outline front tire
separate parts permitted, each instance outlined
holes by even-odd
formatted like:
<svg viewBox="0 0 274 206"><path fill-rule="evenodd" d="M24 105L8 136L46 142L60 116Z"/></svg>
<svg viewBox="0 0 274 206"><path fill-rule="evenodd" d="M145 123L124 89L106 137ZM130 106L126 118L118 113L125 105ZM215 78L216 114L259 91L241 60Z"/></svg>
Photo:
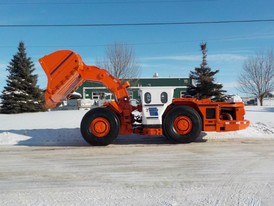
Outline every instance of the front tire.
<svg viewBox="0 0 274 206"><path fill-rule="evenodd" d="M120 123L118 118L116 114L111 110L107 108L102 107L98 107L98 108L93 109L86 113L81 122L81 132L84 139L90 144L94 146L104 146L108 145L114 141L117 137L119 133Z"/></svg>
<svg viewBox="0 0 274 206"><path fill-rule="evenodd" d="M186 106L176 106L168 112L164 119L163 128L165 136L169 138L171 140L176 143L189 143L195 141L196 138L200 135L202 127L202 121L200 116L197 112L197 111L190 107Z"/></svg>

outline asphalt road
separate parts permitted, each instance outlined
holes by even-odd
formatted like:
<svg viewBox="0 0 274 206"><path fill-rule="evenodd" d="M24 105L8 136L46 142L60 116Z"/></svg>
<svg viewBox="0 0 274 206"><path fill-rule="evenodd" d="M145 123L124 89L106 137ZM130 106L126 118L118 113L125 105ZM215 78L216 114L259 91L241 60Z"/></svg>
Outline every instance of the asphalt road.
<svg viewBox="0 0 274 206"><path fill-rule="evenodd" d="M274 140L269 139L261 140L256 139L250 140L238 139L214 140L176 145L164 142L136 143L129 143L121 140L107 147L39 147L17 146L0 146L0 205L129 205L211 205L250 205L254 206L261 205L274 205Z"/></svg>

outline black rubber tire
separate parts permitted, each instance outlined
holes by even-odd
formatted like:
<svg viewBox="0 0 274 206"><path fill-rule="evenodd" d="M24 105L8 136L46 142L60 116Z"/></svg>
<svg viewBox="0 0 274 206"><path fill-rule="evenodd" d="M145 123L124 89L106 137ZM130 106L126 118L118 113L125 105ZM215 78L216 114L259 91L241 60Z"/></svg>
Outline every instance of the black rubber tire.
<svg viewBox="0 0 274 206"><path fill-rule="evenodd" d="M200 135L202 128L202 121L200 116L197 112L197 111L190 107L186 106L176 106L168 112L169 113L165 116L163 124L163 128L165 136L175 143L189 143L195 141L196 138ZM185 116L191 120L192 126L191 130L188 133L184 134L179 134L176 130L174 126L174 122L176 118L181 116Z"/></svg>
<svg viewBox="0 0 274 206"><path fill-rule="evenodd" d="M107 108L101 107L96 108L92 109L86 113L81 122L81 131L82 135L85 140L85 141L94 146L105 146L111 144L117 137L119 133L120 126L120 122L116 114L111 110ZM110 130L105 136L101 137L96 136L92 131L91 132L90 126L93 120L100 117L105 119L109 122Z"/></svg>

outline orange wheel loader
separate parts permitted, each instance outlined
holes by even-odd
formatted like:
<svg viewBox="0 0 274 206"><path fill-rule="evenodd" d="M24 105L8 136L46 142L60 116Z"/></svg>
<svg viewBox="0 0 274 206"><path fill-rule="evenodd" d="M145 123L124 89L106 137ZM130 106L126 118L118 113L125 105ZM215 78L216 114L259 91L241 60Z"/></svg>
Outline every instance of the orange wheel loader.
<svg viewBox="0 0 274 206"><path fill-rule="evenodd" d="M118 135L127 135L135 133L145 135L163 135L176 143L188 143L194 141L200 135L201 131L213 131L220 132L233 131L247 128L249 125L249 121L244 119L245 111L243 102L213 102L209 99L202 100L198 100L194 98L173 98L174 88L168 87L139 87L139 93L141 101L137 106L130 105L130 98L127 89L130 85L128 82L123 83L118 79L110 74L106 70L93 66L85 65L80 56L74 52L69 50L59 50L38 59L47 76L48 80L47 88L45 92L45 106L48 108L56 108L61 103L85 81L87 80L101 83L114 94L115 100L106 103L102 106L91 109L85 114L81 122L81 132L83 137L89 144L97 146L104 146L110 144L116 139Z"/></svg>

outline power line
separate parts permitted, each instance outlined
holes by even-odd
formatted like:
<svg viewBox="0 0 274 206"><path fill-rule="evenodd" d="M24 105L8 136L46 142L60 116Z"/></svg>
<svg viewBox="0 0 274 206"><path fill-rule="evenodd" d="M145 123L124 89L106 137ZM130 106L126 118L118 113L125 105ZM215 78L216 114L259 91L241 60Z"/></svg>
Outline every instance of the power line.
<svg viewBox="0 0 274 206"><path fill-rule="evenodd" d="M95 1L91 2L87 1L81 2L41 2L0 2L0 5L81 5L94 4L92 5L99 4L144 4L153 3L151 4L158 3L178 3L197 2L206 2L219 1L217 0L142 0L138 1L134 0L136 1Z"/></svg>
<svg viewBox="0 0 274 206"><path fill-rule="evenodd" d="M271 33L267 34L259 34L257 35L251 34L247 36L245 35L236 36L220 38L210 38L205 41L210 42L216 42L233 41L261 39L270 38L270 39L274 39L274 33ZM176 44L181 44L190 43L201 42L201 40L199 39L195 39L191 40L187 40L161 41L138 42L132 43L126 43L126 45L133 46L140 46L155 45ZM61 45L28 45L29 48L60 48L64 47L75 48L96 47L105 47L109 45L110 44L65 44ZM14 48L14 45L0 45L0 48Z"/></svg>
<svg viewBox="0 0 274 206"><path fill-rule="evenodd" d="M274 19L250 19L248 20L232 20L212 21L194 21L174 22L158 22L138 23L112 23L92 24L0 24L1 29L2 28L9 28L7 27L13 28L24 27L117 27L138 26L159 26L180 25L193 25L214 24L225 24L246 23L257 23L270 22L274 22Z"/></svg>

